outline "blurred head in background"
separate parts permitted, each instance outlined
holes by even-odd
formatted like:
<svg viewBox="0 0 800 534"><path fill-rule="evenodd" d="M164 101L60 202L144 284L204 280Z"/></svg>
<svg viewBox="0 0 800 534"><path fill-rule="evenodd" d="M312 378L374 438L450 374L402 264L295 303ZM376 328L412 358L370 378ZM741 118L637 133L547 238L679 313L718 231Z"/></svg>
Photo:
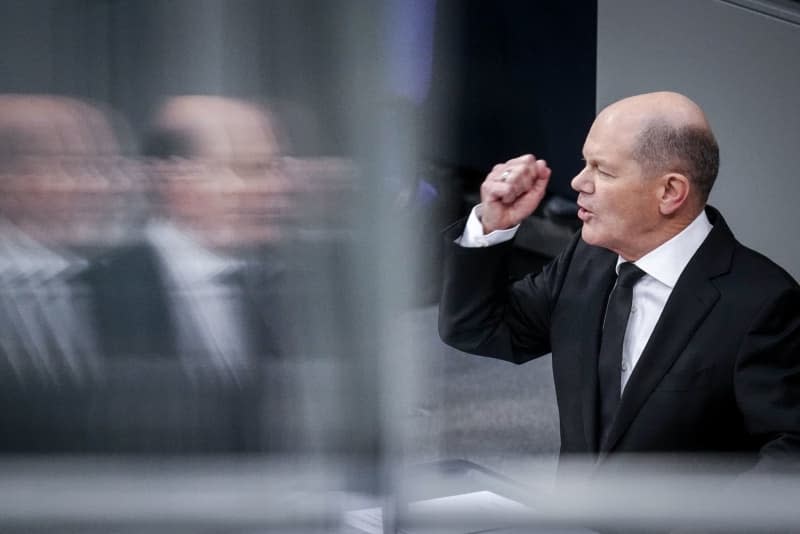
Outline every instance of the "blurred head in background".
<svg viewBox="0 0 800 534"><path fill-rule="evenodd" d="M297 198L305 187L297 177L290 176L283 167L281 157L282 144L275 120L265 108L256 104L234 99L213 96L180 96L169 98L156 113L143 150L151 159L151 168L159 198L161 214L204 246L231 252L272 243L280 238L285 227L302 209Z"/></svg>
<svg viewBox="0 0 800 534"><path fill-rule="evenodd" d="M67 97L47 95L0 95L0 215L29 236L46 245L85 249L113 245L131 238L140 230L146 214L145 183L136 163L125 156L126 125L102 106Z"/></svg>

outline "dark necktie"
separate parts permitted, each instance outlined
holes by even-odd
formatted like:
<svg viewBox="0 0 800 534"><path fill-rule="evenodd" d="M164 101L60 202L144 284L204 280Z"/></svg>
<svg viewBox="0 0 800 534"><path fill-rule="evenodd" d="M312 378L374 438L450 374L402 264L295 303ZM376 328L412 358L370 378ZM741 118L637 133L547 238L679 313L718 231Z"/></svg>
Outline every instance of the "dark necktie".
<svg viewBox="0 0 800 534"><path fill-rule="evenodd" d="M600 414L600 444L605 441L619 403L621 395L621 370L623 341L631 309L633 288L636 283L645 273L632 263L628 262L620 264L618 279L608 301L603 329L601 346L598 363Z"/></svg>

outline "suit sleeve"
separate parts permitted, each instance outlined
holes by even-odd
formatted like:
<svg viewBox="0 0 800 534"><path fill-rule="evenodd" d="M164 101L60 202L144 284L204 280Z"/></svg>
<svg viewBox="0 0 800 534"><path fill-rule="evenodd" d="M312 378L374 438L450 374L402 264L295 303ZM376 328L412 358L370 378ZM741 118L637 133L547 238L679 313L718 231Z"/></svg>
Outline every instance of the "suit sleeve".
<svg viewBox="0 0 800 534"><path fill-rule="evenodd" d="M800 464L800 382L800 289L795 285L779 293L778 297L769 301L755 317L753 324L746 337L737 361L734 380L736 399L742 413L748 432L759 442L761 459L757 470L778 464L784 466L788 460L796 469Z"/></svg>
<svg viewBox="0 0 800 534"><path fill-rule="evenodd" d="M464 225L462 220L444 231L445 256L443 291L439 311L439 334L444 342L465 352L521 363L550 352L550 317L569 262L578 240L578 235L562 254L537 274L530 274L516 282L511 282L508 275L507 262L512 250L513 241L482 248L465 248L454 243Z"/></svg>

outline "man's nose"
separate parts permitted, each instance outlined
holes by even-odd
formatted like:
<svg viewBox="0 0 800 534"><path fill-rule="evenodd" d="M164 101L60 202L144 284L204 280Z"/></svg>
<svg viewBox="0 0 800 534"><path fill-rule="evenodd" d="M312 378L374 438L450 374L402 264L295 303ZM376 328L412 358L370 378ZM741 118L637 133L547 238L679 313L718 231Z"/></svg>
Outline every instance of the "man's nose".
<svg viewBox="0 0 800 534"><path fill-rule="evenodd" d="M588 166L586 166L573 178L571 182L571 186L575 191L585 193L589 193L593 192L593 185L591 181L590 173L588 171Z"/></svg>

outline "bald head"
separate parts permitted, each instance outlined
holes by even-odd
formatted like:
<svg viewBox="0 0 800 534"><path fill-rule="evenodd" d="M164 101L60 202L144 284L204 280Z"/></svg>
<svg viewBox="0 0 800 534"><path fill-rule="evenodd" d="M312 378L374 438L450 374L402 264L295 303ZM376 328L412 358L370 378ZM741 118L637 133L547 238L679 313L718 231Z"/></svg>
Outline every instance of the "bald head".
<svg viewBox="0 0 800 534"><path fill-rule="evenodd" d="M700 107L686 96L672 92L655 92L630 97L611 104L598 115L598 120L626 126L637 133L632 141L632 156L642 168L647 177L673 172L682 174L689 179L699 208L705 204L715 181L719 165L719 150L708 120Z"/></svg>
<svg viewBox="0 0 800 534"><path fill-rule="evenodd" d="M613 103L604 109L599 116L608 114L627 118L644 124L652 120L661 120L677 127L691 125L695 127L710 129L708 122L703 111L697 104L687 97L678 93L662 91L632 96Z"/></svg>

